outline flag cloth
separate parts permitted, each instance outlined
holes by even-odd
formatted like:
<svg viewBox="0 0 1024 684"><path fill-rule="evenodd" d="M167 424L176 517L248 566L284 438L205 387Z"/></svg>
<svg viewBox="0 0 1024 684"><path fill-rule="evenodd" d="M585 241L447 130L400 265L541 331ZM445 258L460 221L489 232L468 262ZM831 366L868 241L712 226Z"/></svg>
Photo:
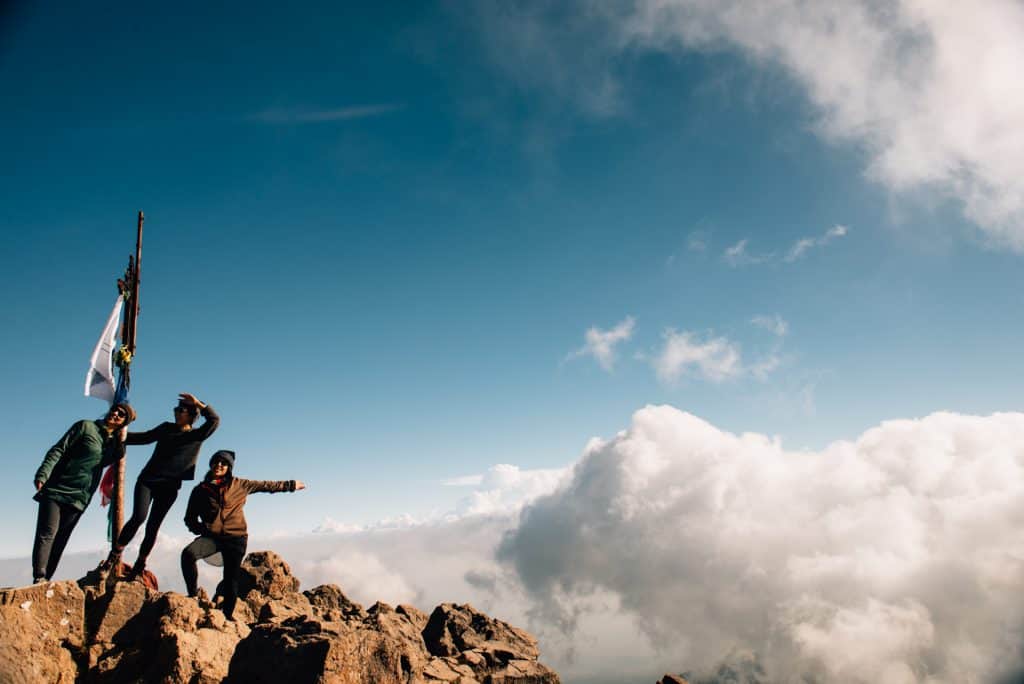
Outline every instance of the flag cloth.
<svg viewBox="0 0 1024 684"><path fill-rule="evenodd" d="M105 328L97 344L90 360L90 365L85 382L85 396L91 396L111 402L114 398L113 356L119 320L124 301L123 297L119 295L109 317Z"/></svg>

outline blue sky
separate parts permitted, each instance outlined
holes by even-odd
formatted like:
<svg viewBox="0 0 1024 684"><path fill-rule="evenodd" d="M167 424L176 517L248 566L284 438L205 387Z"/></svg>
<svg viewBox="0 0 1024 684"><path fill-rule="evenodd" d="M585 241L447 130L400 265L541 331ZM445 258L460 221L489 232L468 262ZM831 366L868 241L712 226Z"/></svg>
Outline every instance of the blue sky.
<svg viewBox="0 0 1024 684"><path fill-rule="evenodd" d="M590 437L615 435L646 404L671 403L730 431L778 435L789 448L820 448L890 418L922 416L941 409L980 414L1018 409L1021 269L1016 216L986 214L945 178L922 181L882 168L878 137L856 134L794 58L768 59L742 43L687 48L642 36L619 48L604 24L511 6L411 3L375 9L321 5L300 11L269 3L183 12L178 8L18 6L5 12L0 53L0 208L3 249L5 412L14 418L2 470L11 492L0 505L4 556L27 555L35 520L30 478L46 450L72 421L101 414L103 405L80 395L86 362L114 298L114 284L133 246L135 211L146 211L142 311L132 399L144 428L168 419L178 391L191 391L220 410L224 425L204 450L235 449L240 475L306 479L308 493L251 507L250 522L259 531L309 531L325 518L353 523L450 510L461 493L440 483L506 462L524 469L561 468L577 458ZM586 330L609 331L630 318L635 322L606 367L584 349ZM98 513L91 511L71 548L97 546ZM691 362L664 360L668 339L685 333ZM713 341L739 355L735 366L716 377ZM783 336L755 323L757 316L785 322ZM131 450L130 482L149 454ZM658 359L673 367L659 378Z"/></svg>

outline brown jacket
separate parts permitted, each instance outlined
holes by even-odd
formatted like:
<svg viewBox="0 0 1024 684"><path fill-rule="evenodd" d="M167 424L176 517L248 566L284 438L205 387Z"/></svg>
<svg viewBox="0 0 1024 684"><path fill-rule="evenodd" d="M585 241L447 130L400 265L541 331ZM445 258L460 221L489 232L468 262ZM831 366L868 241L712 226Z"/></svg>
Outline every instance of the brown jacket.
<svg viewBox="0 0 1024 684"><path fill-rule="evenodd" d="M247 526L243 510L248 494L258 492L294 492L296 484L294 480L278 481L259 481L232 477L226 486L222 487L207 481L202 482L194 487L190 496L185 516L185 524L192 533L202 536L238 537L247 535Z"/></svg>

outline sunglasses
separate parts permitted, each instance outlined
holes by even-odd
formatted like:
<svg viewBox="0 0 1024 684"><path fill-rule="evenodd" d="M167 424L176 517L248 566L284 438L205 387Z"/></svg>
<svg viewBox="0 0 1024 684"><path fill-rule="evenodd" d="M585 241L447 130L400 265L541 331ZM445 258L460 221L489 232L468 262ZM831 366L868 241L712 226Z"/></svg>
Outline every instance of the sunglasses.
<svg viewBox="0 0 1024 684"><path fill-rule="evenodd" d="M223 467L227 468L230 465L225 461L217 460L213 462L212 461L211 466L212 468Z"/></svg>
<svg viewBox="0 0 1024 684"><path fill-rule="evenodd" d="M127 413L121 408L118 408L111 411L110 414L113 417L127 418Z"/></svg>
<svg viewBox="0 0 1024 684"><path fill-rule="evenodd" d="M181 412L190 413L193 411L191 408L179 405L174 407L174 412Z"/></svg>

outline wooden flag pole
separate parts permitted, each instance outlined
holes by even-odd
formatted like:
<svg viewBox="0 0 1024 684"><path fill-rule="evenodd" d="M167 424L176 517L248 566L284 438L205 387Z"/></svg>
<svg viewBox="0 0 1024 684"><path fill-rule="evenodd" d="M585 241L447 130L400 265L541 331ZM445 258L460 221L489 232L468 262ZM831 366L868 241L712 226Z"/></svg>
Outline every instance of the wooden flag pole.
<svg viewBox="0 0 1024 684"><path fill-rule="evenodd" d="M144 215L141 209L138 213L136 248L134 258L129 257L129 265L126 273L125 284L130 297L125 314L125 323L121 342L129 354L129 361L121 367L126 387L130 386L130 359L135 355L137 336L137 322L139 311L140 289L141 255ZM124 521L124 495L126 466L125 459L119 459L115 471L113 498L112 540L115 545Z"/></svg>

